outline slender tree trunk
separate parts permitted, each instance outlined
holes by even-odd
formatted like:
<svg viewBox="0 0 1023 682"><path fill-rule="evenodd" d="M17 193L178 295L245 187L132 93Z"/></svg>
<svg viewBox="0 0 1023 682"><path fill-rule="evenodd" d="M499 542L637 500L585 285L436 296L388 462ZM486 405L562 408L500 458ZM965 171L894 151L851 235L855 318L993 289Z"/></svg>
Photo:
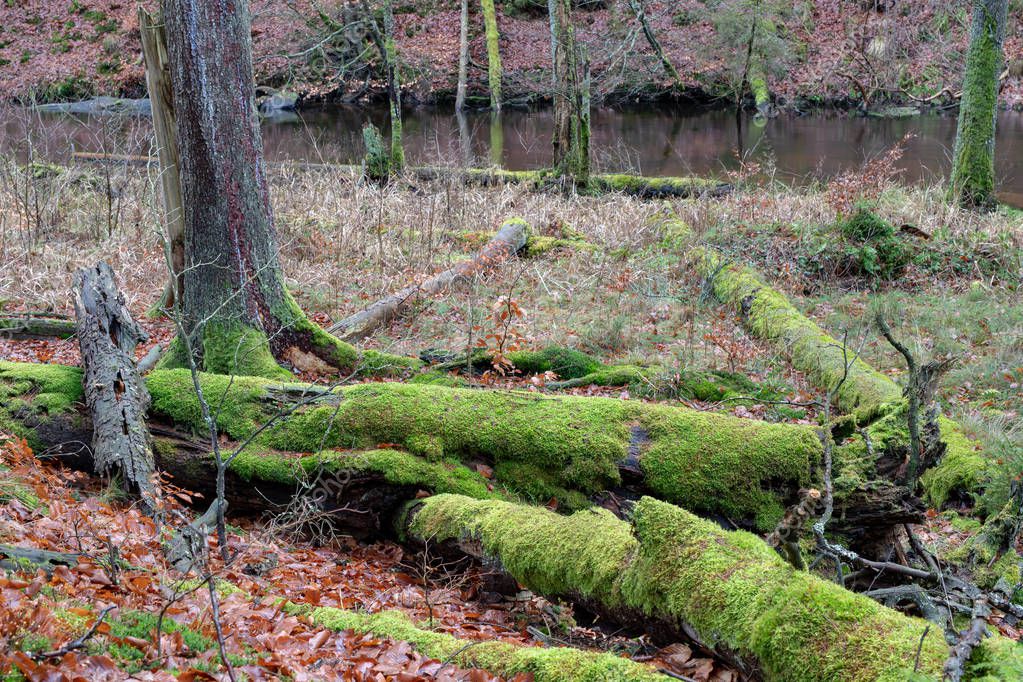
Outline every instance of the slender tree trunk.
<svg viewBox="0 0 1023 682"><path fill-rule="evenodd" d="M589 116L588 65L576 42L574 27L571 20L571 0L555 0L552 41L554 45L556 84L554 96L554 165L560 174L573 178L578 183L584 185L589 181Z"/></svg>
<svg viewBox="0 0 1023 682"><path fill-rule="evenodd" d="M162 0L177 132L185 231L185 273L179 299L183 325L201 367L208 371L260 375L285 375L278 359L301 365L314 359L333 367L349 368L357 364L357 353L308 321L285 287L278 256L276 232L270 203L254 97L248 2L244 0ZM184 344L179 342L165 363L169 366L184 364Z"/></svg>
<svg viewBox="0 0 1023 682"><path fill-rule="evenodd" d="M165 236L170 253L170 260L173 270L171 277L177 280L168 282L159 307L165 310L173 309L175 292L183 289L184 257L184 223L181 188L178 166L178 153L169 69L165 31L162 22L140 6L139 20L146 74L147 88L150 98L155 137L157 142L164 213Z"/></svg>
<svg viewBox="0 0 1023 682"><path fill-rule="evenodd" d="M648 43L660 61L666 73L672 80L675 86L680 90L684 87L679 73L667 56L652 29L646 16L642 0L629 0L630 7L641 26Z"/></svg>
<svg viewBox="0 0 1023 682"><path fill-rule="evenodd" d="M499 42L500 37L497 24L496 15L495 0L481 0L481 6L483 13L487 47L488 61L488 73L491 104L491 109L500 110L502 101L502 89L501 84L503 73L501 61Z"/></svg>
<svg viewBox="0 0 1023 682"><path fill-rule="evenodd" d="M461 0L458 78L455 107L457 112L465 111L469 54L469 11L468 0Z"/></svg>
<svg viewBox="0 0 1023 682"><path fill-rule="evenodd" d="M967 56L954 152L951 184L953 196L964 206L986 207L994 203L995 174L994 167L994 151L999 75L1002 67L1007 15L1007 0L975 0L969 50Z"/></svg>
<svg viewBox="0 0 1023 682"><path fill-rule="evenodd" d="M402 117L401 88L396 47L394 39L394 20L392 4L389 0L384 5L384 56L387 74L391 129L391 143L390 170L392 174L402 172L404 168L404 155L402 139Z"/></svg>

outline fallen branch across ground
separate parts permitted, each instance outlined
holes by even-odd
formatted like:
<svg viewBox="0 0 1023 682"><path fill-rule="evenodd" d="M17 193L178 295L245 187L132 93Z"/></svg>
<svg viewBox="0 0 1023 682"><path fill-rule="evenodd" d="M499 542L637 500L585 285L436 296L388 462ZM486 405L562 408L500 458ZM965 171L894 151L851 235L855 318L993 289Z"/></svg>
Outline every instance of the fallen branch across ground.
<svg viewBox="0 0 1023 682"><path fill-rule="evenodd" d="M526 245L529 229L528 223L518 218L506 221L494 237L471 259L461 262L441 273L432 276L417 284L413 284L375 302L366 308L332 325L327 331L349 342L359 341L369 335L377 328L396 318L412 303L420 297L429 297L442 292L459 283L467 281L473 277L500 266Z"/></svg>

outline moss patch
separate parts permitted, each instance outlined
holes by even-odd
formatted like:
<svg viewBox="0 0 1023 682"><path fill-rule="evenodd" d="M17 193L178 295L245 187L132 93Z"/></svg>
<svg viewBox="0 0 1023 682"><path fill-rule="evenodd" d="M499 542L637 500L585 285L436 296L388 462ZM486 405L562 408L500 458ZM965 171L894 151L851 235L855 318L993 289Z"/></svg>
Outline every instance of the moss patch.
<svg viewBox="0 0 1023 682"><path fill-rule="evenodd" d="M287 603L285 611L303 616L316 625L339 631L348 630L408 642L425 655L439 660L450 661L462 667L481 668L505 677L531 673L536 682L617 682L621 681L652 682L671 679L656 672L652 667L610 654L560 647L545 648L520 646L498 641L467 641L416 626L406 615L398 612L362 613L327 607L313 608Z"/></svg>

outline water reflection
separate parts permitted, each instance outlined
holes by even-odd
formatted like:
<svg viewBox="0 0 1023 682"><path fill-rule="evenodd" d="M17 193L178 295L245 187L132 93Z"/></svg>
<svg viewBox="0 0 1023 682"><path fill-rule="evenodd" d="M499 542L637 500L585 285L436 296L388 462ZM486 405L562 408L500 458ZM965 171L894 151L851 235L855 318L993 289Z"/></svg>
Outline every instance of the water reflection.
<svg viewBox="0 0 1023 682"><path fill-rule="evenodd" d="M760 125L726 110L685 113L663 110L641 111L598 109L592 115L592 144L595 167L610 171L632 171L650 175L715 174L738 167L738 153L775 170L779 178L799 182L858 167L866 158L882 153L911 133L900 163L907 181L932 181L947 175L956 124L954 115L933 115L888 120L852 117L837 113L801 117L783 116ZM457 116L446 110L423 108L407 112L404 128L407 160L419 164L498 164L510 169L540 168L551 164L552 111L506 111L499 117L480 111ZM332 107L305 111L296 119L267 122L263 126L265 152L270 161L357 162L363 154L361 128L367 120L387 130L387 108ZM2 146L24 152L27 130L33 131L35 151L55 160L69 159L71 151L148 153L148 120L31 115L19 112L4 117ZM1023 206L1023 115L1006 111L998 117L997 165L1003 200Z"/></svg>

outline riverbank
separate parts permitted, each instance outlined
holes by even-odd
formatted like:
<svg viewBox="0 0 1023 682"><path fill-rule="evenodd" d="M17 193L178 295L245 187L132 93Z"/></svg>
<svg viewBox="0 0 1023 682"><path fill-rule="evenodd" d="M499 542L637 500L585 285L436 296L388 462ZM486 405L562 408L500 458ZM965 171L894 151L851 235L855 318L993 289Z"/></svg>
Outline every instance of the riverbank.
<svg viewBox="0 0 1023 682"><path fill-rule="evenodd" d="M768 86L777 105L796 109L829 106L878 108L898 104L952 104L959 87L969 19L965 6L938 7L928 3L899 3L887 11L863 10L830 0L818 0L764 16L774 29L758 43ZM579 36L591 55L595 103L661 100L685 106L733 99L738 74L731 34L748 19L740 0L725 0L712 11L696 0L644 3L650 24L683 81L673 85L650 50L626 2L592 3L575 14ZM0 93L17 101L71 101L96 96L141 97L144 87L135 4L108 0L73 0L69 3L30 0L0 5ZM266 89L293 91L306 103L374 100L383 92L358 64L346 60L330 29L306 0L252 0L254 56L257 82ZM402 59L406 101L441 104L452 99L456 84L459 12L454 0L437 0L396 5L397 47ZM551 85L547 16L527 2L508 0L498 6L505 97L511 105L535 105L550 99ZM1023 108L1023 37L1010 30L1006 45L1008 71L1001 90L1004 107ZM486 104L486 56L481 17L474 15L469 78L470 103ZM341 4L323 6L329 17L341 17ZM1023 9L1013 7L1009 26L1019 23ZM873 8L886 3L863 3Z"/></svg>

